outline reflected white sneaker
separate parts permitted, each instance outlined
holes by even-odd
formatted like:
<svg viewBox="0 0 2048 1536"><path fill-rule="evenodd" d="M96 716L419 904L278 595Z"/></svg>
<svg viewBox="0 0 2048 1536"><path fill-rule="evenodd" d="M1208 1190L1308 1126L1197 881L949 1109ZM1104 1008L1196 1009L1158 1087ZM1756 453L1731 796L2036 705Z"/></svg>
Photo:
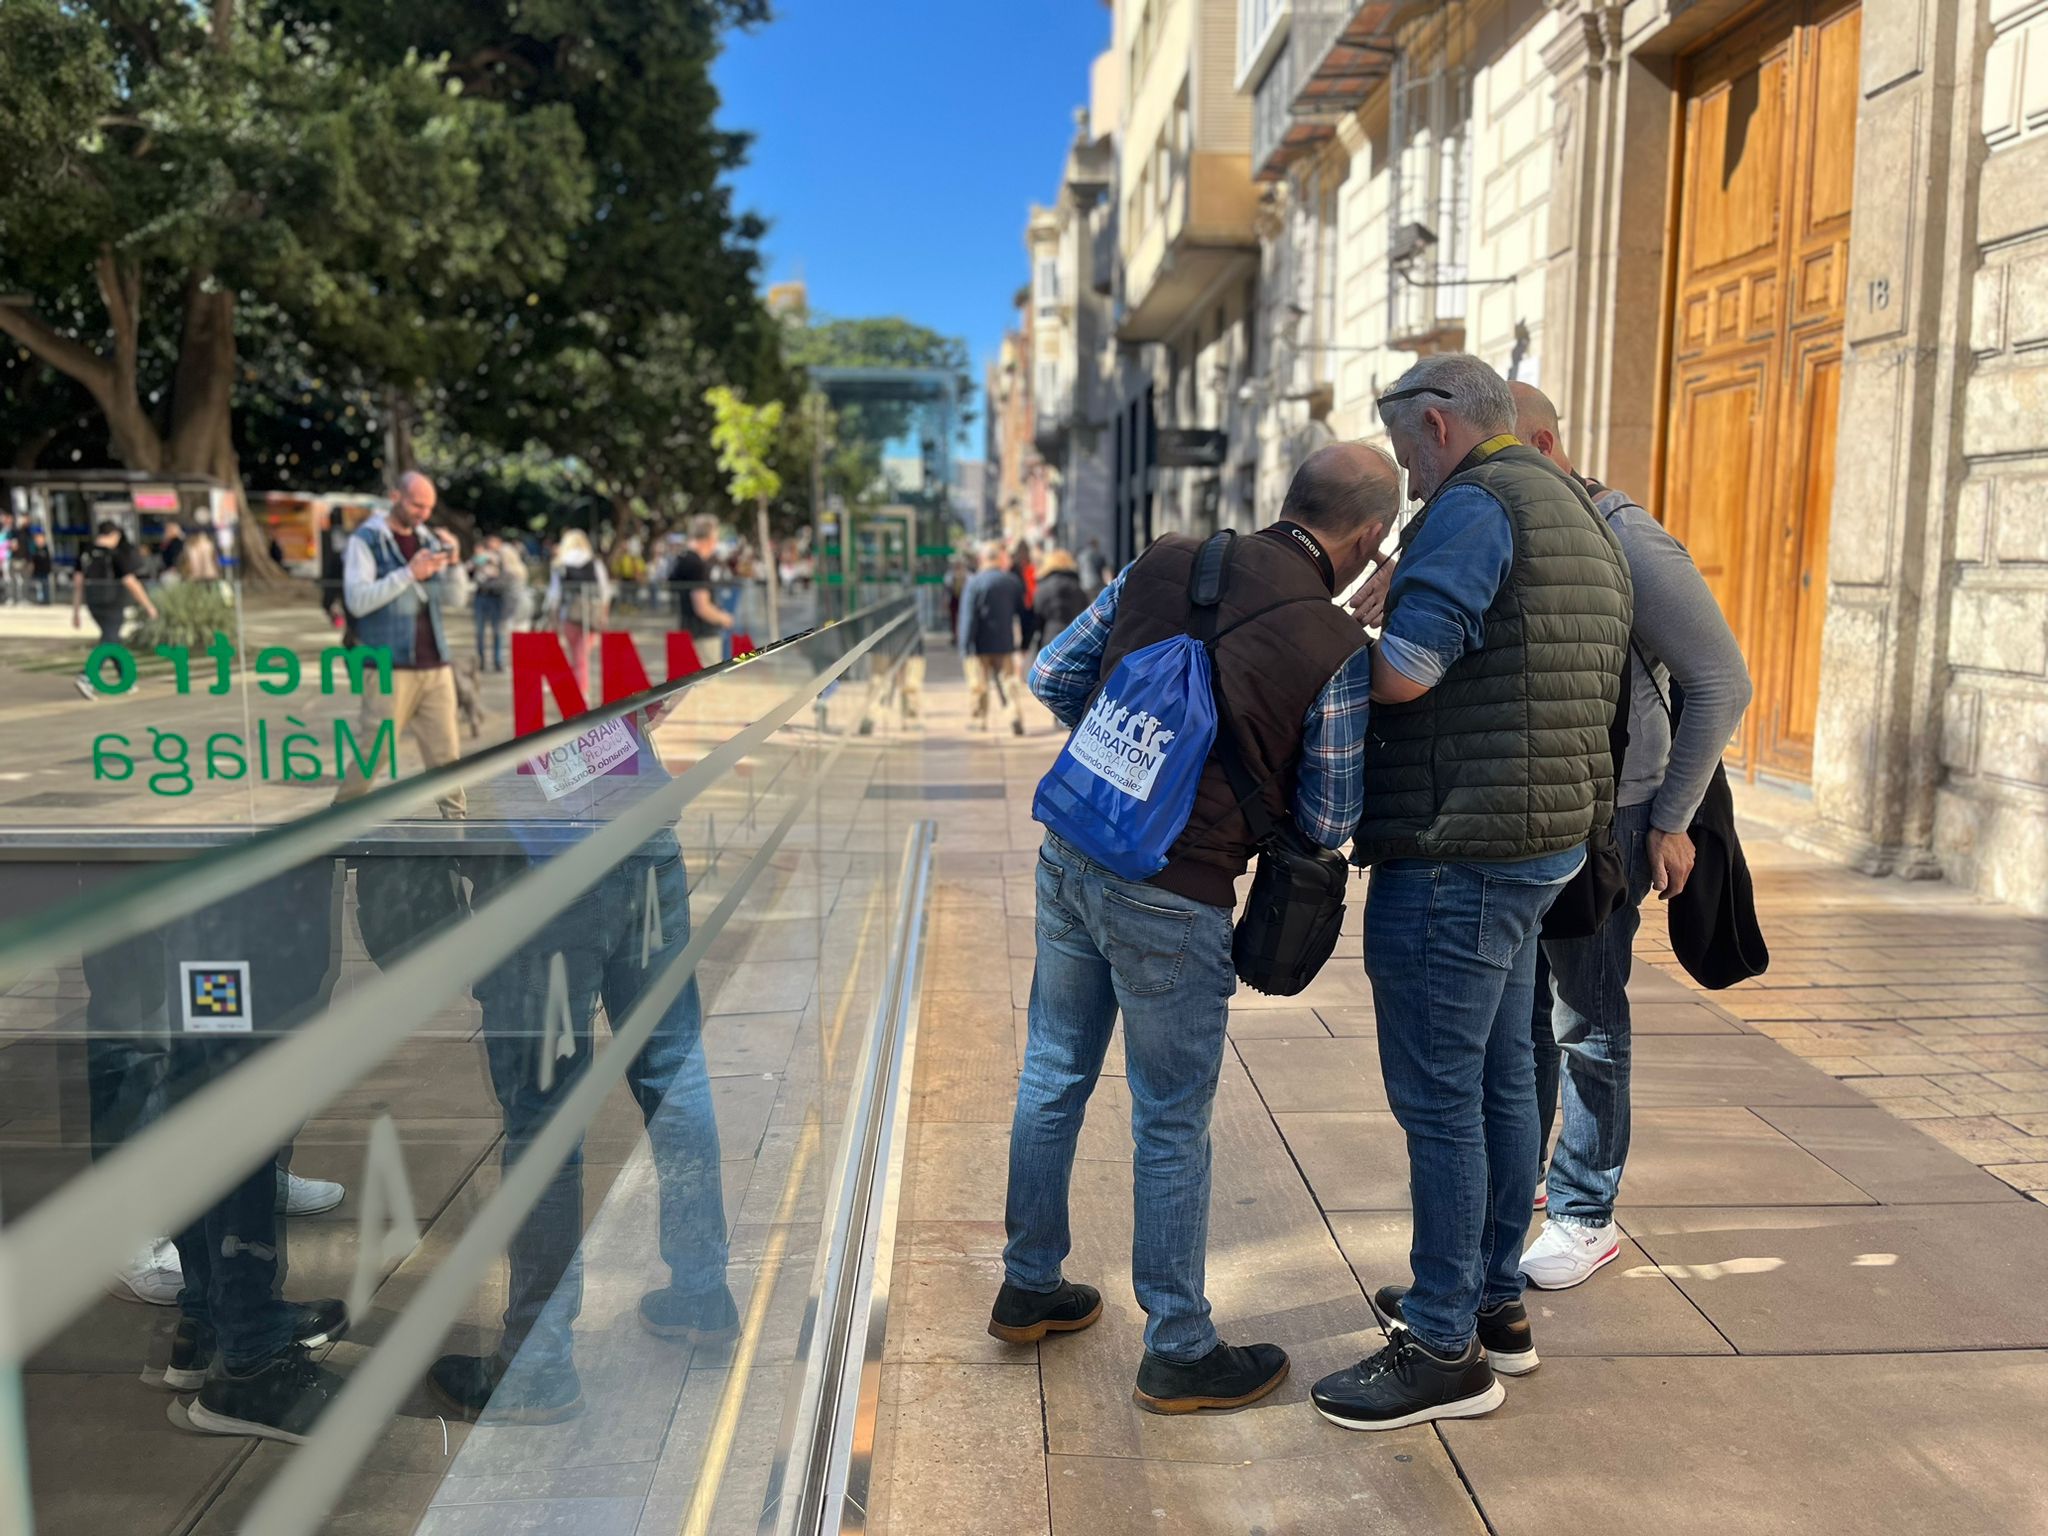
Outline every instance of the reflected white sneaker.
<svg viewBox="0 0 2048 1536"><path fill-rule="evenodd" d="M345 1197L345 1187L338 1182L304 1178L295 1174L285 1173L278 1178L276 1209L279 1213L297 1217L323 1213L337 1207Z"/></svg>
<svg viewBox="0 0 2048 1536"><path fill-rule="evenodd" d="M1530 1283L1542 1289L1566 1289L1582 1283L1619 1253L1619 1230L1612 1222L1588 1227L1551 1218L1523 1256L1520 1268Z"/></svg>
<svg viewBox="0 0 2048 1536"><path fill-rule="evenodd" d="M175 1305L183 1285L183 1275L175 1249L169 1240L159 1239L138 1252L130 1262L118 1271L108 1288L109 1293L121 1299L162 1306Z"/></svg>

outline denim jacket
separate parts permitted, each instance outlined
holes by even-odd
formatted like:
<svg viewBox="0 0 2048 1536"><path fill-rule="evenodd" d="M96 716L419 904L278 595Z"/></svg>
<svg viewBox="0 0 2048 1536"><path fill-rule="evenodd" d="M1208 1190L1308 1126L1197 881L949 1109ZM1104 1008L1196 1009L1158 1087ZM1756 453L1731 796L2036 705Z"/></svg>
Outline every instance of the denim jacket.
<svg viewBox="0 0 2048 1536"><path fill-rule="evenodd" d="M449 656L442 613L446 573L438 574L424 582L414 579L401 555L384 514L377 514L366 520L349 540L344 559L344 600L352 617L358 645L389 649L394 667L407 668L415 664L416 617L424 602L430 615L436 646L444 660ZM422 548L441 541L430 529L421 528Z"/></svg>

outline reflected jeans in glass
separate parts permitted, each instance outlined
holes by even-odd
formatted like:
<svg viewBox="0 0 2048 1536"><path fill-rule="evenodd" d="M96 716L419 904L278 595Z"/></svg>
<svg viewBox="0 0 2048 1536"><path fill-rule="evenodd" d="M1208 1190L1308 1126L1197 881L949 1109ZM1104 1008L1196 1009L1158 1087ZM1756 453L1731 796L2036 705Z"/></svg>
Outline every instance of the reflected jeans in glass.
<svg viewBox="0 0 2048 1536"><path fill-rule="evenodd" d="M1413 1210L1412 1287L1401 1308L1410 1330L1433 1351L1458 1354L1476 1331L1476 1311L1522 1295L1520 1259L1531 1212L1539 1147L1530 1026L1538 926L1562 885L1529 883L1503 876L1501 866L1403 859L1373 867L1367 908L1365 968L1374 994L1381 1068L1391 1109L1407 1137Z"/></svg>
<svg viewBox="0 0 2048 1536"><path fill-rule="evenodd" d="M479 590L474 596L472 609L478 663L495 671L503 671L503 638L506 614L506 599L501 593Z"/></svg>
<svg viewBox="0 0 2048 1536"><path fill-rule="evenodd" d="M564 909L525 947L478 985L489 1071L505 1120L504 1167L513 1167L591 1064L595 1007L600 998L615 1029L645 988L690 941L687 876L673 833L662 833ZM628 1066L626 1078L647 1128L659 1190L659 1245L677 1290L695 1294L723 1285L728 1257L717 1131L702 1043L700 994L694 977L668 1007L653 1033ZM501 1356L541 1370L568 1363L582 1294L582 1142L580 1138L509 1246L510 1280ZM576 1048L570 1057L556 1059L550 1088L539 1087L552 955L562 954ZM642 964L650 870L661 931Z"/></svg>
<svg viewBox="0 0 2048 1536"><path fill-rule="evenodd" d="M1036 869L1036 959L1029 1011L1029 1033L1013 1125L1006 1210L1005 1278L1023 1289L1046 1293L1061 1284L1061 1266L1071 1247L1068 1187L1083 1117L1121 1009L1135 1144L1132 1279L1146 1316L1145 1345L1152 1354L1182 1363L1202 1358L1218 1343L1204 1287L1211 1167L1210 1114L1223 1055L1228 1006L1236 981L1231 955L1232 913L1146 884L1123 881L1087 861L1048 833Z"/></svg>
<svg viewBox="0 0 2048 1536"><path fill-rule="evenodd" d="M1550 1219L1594 1227L1611 1222L1630 1142L1631 1019L1626 991L1631 972L1633 940L1641 924L1641 905L1651 890L1646 838L1650 829L1650 803L1617 809L1613 833L1625 865L1629 900L1593 936L1543 943L1555 998L1553 1021L1557 1046L1562 1055L1561 1126L1548 1177Z"/></svg>

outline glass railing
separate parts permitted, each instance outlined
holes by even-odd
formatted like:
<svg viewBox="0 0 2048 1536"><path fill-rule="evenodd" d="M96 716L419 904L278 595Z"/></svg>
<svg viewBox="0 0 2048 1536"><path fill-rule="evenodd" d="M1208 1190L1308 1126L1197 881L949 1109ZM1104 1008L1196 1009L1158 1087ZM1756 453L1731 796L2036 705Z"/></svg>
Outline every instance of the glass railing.
<svg viewBox="0 0 2048 1536"><path fill-rule="evenodd" d="M98 817L57 805L0 833L0 1531L62 1533L441 1529L686 1532L788 1528L861 1491L856 1445L867 1293L887 1270L885 1206L929 837L911 821L921 640L911 601L900 597L529 733L307 815L305 789L202 799L203 747L189 797L130 780ZM660 674L662 619L592 660ZM176 689L127 707L133 734L179 730ZM285 700L255 688L234 704L266 747ZM331 740L348 704L325 714L277 728Z"/></svg>

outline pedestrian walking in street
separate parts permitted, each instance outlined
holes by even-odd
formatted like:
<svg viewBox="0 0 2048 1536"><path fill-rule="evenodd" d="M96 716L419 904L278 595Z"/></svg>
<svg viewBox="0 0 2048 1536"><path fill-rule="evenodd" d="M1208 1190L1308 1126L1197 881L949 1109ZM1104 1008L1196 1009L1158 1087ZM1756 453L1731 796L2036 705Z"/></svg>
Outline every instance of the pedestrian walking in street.
<svg viewBox="0 0 2048 1536"><path fill-rule="evenodd" d="M591 693L589 658L592 636L602 632L608 622L612 591L610 579L601 562L595 558L588 536L581 529L569 529L563 534L551 565L545 607L563 641L570 667L587 699Z"/></svg>
<svg viewBox="0 0 2048 1536"><path fill-rule="evenodd" d="M29 548L29 571L34 603L46 606L53 602L55 560L47 532L38 526L31 532Z"/></svg>
<svg viewBox="0 0 2048 1536"><path fill-rule="evenodd" d="M1111 563L1102 550L1099 539L1091 538L1079 561L1079 571L1085 596L1091 601L1110 580Z"/></svg>
<svg viewBox="0 0 2048 1536"><path fill-rule="evenodd" d="M672 562L667 577L677 607L678 622L701 651L708 641L717 641L722 654L727 637L737 622L734 614L718 604L713 589L712 562L717 553L718 527L716 517L700 513L689 521L687 542Z"/></svg>
<svg viewBox="0 0 2048 1536"><path fill-rule="evenodd" d="M180 522L176 519L167 519L164 524L162 536L157 551L158 558L157 563L159 575L181 579L180 561L186 545L186 538Z"/></svg>
<svg viewBox="0 0 2048 1536"><path fill-rule="evenodd" d="M147 566L142 554L128 539L120 524L110 519L99 522L91 542L84 548L73 576L72 628L82 629L82 612L89 612L99 632L99 645L118 644L125 623L126 609L131 602L142 609L147 619L156 619L156 609L140 578ZM80 694L89 700L99 696L90 663L74 680Z"/></svg>
<svg viewBox="0 0 2048 1536"><path fill-rule="evenodd" d="M492 532L484 536L472 558L473 586L472 612L478 666L496 672L504 671L504 634L508 608L516 596L503 537Z"/></svg>
<svg viewBox="0 0 2048 1536"><path fill-rule="evenodd" d="M1534 1030L1551 1033L1550 1072L1538 1076L1539 1103L1546 1127L1561 1090L1561 1127L1544 1192L1547 1224L1521 1258L1530 1283L1551 1290L1578 1285L1620 1253L1620 1234L1612 1219L1630 1143L1631 1014L1627 991L1641 905L1652 891L1667 902L1684 890L1695 856L1688 829L1751 698L1751 682L1739 645L1689 552L1629 496L1584 477L1577 478L1620 543L1634 592L1631 640L1634 651L1627 754L1617 791L1613 831L1626 871L1628 902L1589 937L1542 941L1551 998L1536 999ZM1553 403L1533 386L1516 382L1517 435L1568 475L1575 475ZM1670 708L1674 685L1685 699L1674 730Z"/></svg>
<svg viewBox="0 0 2048 1536"><path fill-rule="evenodd" d="M361 729L365 752L381 724L388 721L394 736L412 735L428 769L452 763L460 756L457 695L443 619L447 569L458 558L452 545L427 525L436 504L436 488L423 473L406 472L394 492L390 509L367 518L350 538L344 557L344 598L358 644L391 652L391 692L372 686L364 689ZM333 803L346 803L370 792L371 782L358 762L351 760ZM460 818L466 813L466 797L458 784L437 799L443 817Z"/></svg>
<svg viewBox="0 0 2048 1536"><path fill-rule="evenodd" d="M1054 548L1046 551L1040 563L1037 580L1036 612L1039 620L1041 641L1048 644L1069 626L1086 608L1089 598L1085 595L1074 557L1067 551Z"/></svg>
<svg viewBox="0 0 2048 1536"><path fill-rule="evenodd" d="M1025 734L1020 697L1021 685L1014 658L1023 645L1028 623L1026 592L1022 580L1012 571L1010 557L998 540L983 546L981 568L967 583L961 595L956 639L967 672L970 692L970 723L978 730L988 723L990 691L994 691L1016 737Z"/></svg>
<svg viewBox="0 0 2048 1536"><path fill-rule="evenodd" d="M1539 1153L1530 1024L1539 924L1584 859L1588 836L1611 817L1614 789L1608 734L1627 654L1631 588L1618 544L1580 486L1513 435L1517 411L1505 380L1479 358L1452 352L1421 359L1377 405L1422 510L1404 531L1402 554L1388 581L1367 583L1355 611L1383 631L1373 651L1372 720L1353 863L1371 868L1364 965L1373 990L1381 1068L1390 1106L1407 1139L1412 1207L1411 1284L1380 1287L1373 1302L1391 1329L1387 1348L1316 1383L1311 1399L1322 1415L1347 1428L1374 1430L1491 1411L1505 1396L1494 1371L1519 1375L1538 1364L1519 1269Z"/></svg>
<svg viewBox="0 0 2048 1536"><path fill-rule="evenodd" d="M1135 1391L1139 1406L1162 1414L1238 1406L1266 1395L1286 1376L1288 1356L1270 1342L1237 1347L1220 1342L1204 1287L1211 1158L1209 1127L1236 974L1232 953L1235 888L1256 848L1226 764L1214 750L1201 761L1191 809L1153 877L1123 880L1048 828L1036 865L1036 952L1027 1044L1010 1145L1004 1278L988 1331L1014 1343L1087 1327L1101 1314L1097 1290L1067 1279L1069 1186L1078 1136L1119 1012L1122 1016L1135 1150L1132 1281L1147 1322ZM1340 847L1356 825L1371 670L1362 632L1331 599L1363 573L1398 511L1398 478L1385 455L1361 445L1334 445L1312 455L1296 474L1276 525L1233 541L1219 602L1201 612L1212 624L1218 743L1226 731L1270 818L1326 849ZM1161 538L1040 653L1030 675L1033 692L1070 728L1094 722L1164 761L1172 742L1097 696L1125 659L1195 628L1198 616L1191 579L1206 546L1190 536ZM1008 579L996 545L979 578Z"/></svg>

